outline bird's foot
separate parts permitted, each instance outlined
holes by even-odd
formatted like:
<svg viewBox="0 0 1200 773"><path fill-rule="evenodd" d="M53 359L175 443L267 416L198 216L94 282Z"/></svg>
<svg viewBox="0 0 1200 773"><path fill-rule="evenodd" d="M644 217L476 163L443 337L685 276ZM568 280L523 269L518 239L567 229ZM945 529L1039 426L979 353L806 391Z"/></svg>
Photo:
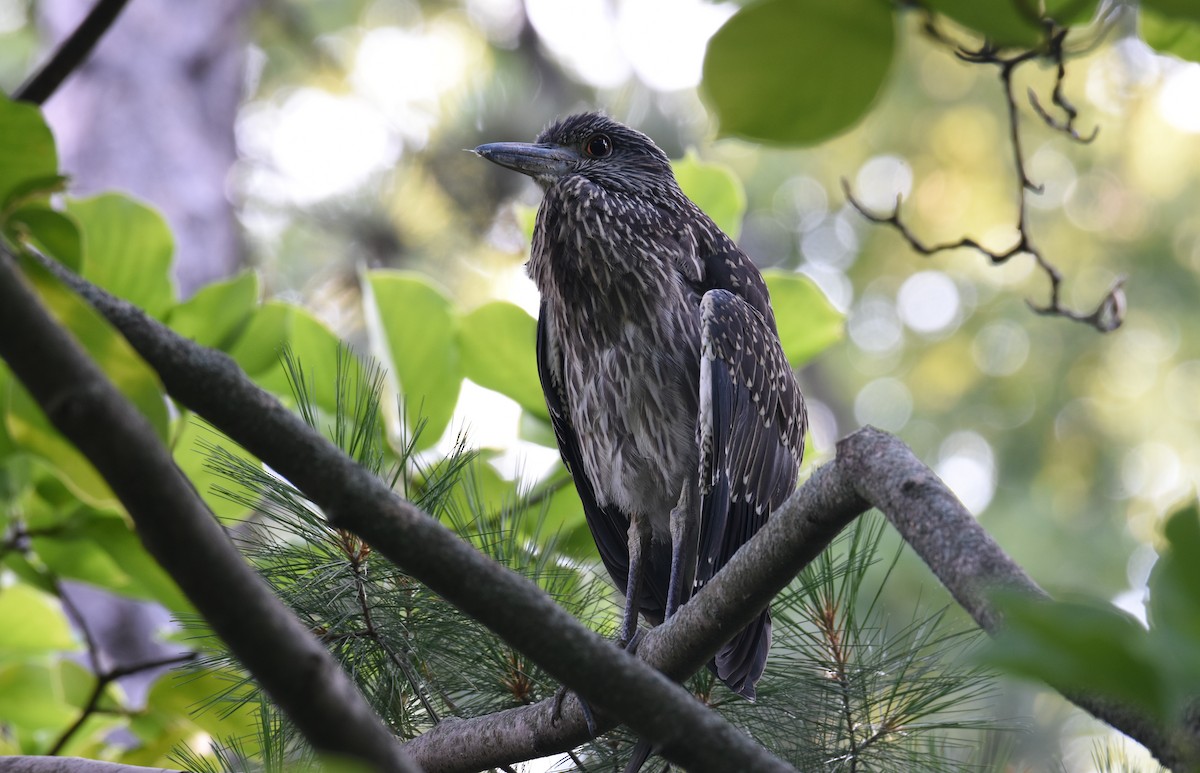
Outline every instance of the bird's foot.
<svg viewBox="0 0 1200 773"><path fill-rule="evenodd" d="M552 723L556 725L561 720L563 705L566 697L571 691L564 686L560 686L555 694L551 718ZM627 642L619 639L613 643L631 655L635 655L644 635L644 631L638 627L633 634L631 639ZM598 733L598 727L593 713L588 703L576 694L590 735L594 738Z"/></svg>
<svg viewBox="0 0 1200 773"><path fill-rule="evenodd" d="M618 647L624 650L631 655L636 655L639 646L644 636L644 630L640 628L636 628L632 636L628 641L619 638L615 643Z"/></svg>
<svg viewBox="0 0 1200 773"><path fill-rule="evenodd" d="M576 694L590 737L598 736L598 727L593 713L588 703ZM551 718L552 724L557 725L562 716L563 703L570 690L564 686L560 686L556 692L553 705Z"/></svg>

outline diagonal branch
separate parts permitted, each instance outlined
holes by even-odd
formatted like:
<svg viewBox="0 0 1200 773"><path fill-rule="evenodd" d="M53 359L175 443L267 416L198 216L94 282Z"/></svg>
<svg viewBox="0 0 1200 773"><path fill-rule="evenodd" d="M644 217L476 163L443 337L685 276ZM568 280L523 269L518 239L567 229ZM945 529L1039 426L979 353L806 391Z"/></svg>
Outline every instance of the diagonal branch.
<svg viewBox="0 0 1200 773"><path fill-rule="evenodd" d="M13 94L13 99L43 105L67 78L81 65L127 4L128 0L99 0L76 29L59 47L47 62Z"/></svg>
<svg viewBox="0 0 1200 773"><path fill-rule="evenodd" d="M143 767L74 757L38 756L0 757L0 773L183 773L172 769Z"/></svg>
<svg viewBox="0 0 1200 773"><path fill-rule="evenodd" d="M143 543L242 662L318 749L361 760L380 770L413 771L417 770L332 658L283 605L242 558L208 508L176 465L145 417L120 394L69 333L55 321L21 273L7 247L0 245L0 331L0 354L58 430L87 457L112 488L133 519Z"/></svg>
<svg viewBox="0 0 1200 773"><path fill-rule="evenodd" d="M700 705L683 687L588 629L547 596L537 585L497 564L395 492L249 380L230 358L179 336L127 302L117 299L47 259L43 263L105 315L159 374L170 395L273 468L319 506L334 527L354 532L386 557L527 655L603 714L618 718L641 736L654 741L664 757L690 769L777 771L793 770L717 714ZM736 628L732 628L706 650L692 650L696 670L709 659ZM564 707L565 720L583 729L583 712L573 699ZM763 592L752 601L761 609L771 597ZM448 717L437 727L458 724Z"/></svg>
<svg viewBox="0 0 1200 773"><path fill-rule="evenodd" d="M297 475L313 498L329 507L340 525L352 528L402 566L405 538L435 565L415 559L405 566L415 575L435 577L438 591L493 628L600 709L614 715L645 736L704 750L712 748L699 733L728 730L673 711L676 692L642 688L639 675L633 707L611 699L627 685L637 662L591 635L577 636L578 623L535 589L539 601L506 598L512 577L475 553L457 542L446 552L436 524L405 525L413 506L395 499L374 477L341 460L340 453L249 382L223 357L183 340L146 315L54 264L56 272L113 323L160 374L171 393L282 472ZM846 524L870 507L878 507L958 602L986 632L995 633L1003 623L988 591L1001 586L1043 598L1046 593L1007 555L941 481L899 439L869 427L840 441L835 460L816 470L810 478L702 591L668 622L646 633L637 655L677 680L696 672L731 635L745 625ZM563 751L587 739L586 723L576 701L570 698L559 721L552 718L552 698L540 703L472 719L449 718L405 747L427 770L464 772ZM1078 690L1059 690L1076 705L1142 743L1165 765L1185 769L1196 764L1200 738L1170 734L1143 712ZM724 760L684 756L673 745L666 748L670 757L699 770L733 769ZM501 608L501 617L517 616L517 627L493 625L479 606ZM448 555L462 556L462 563L451 563L450 574L470 578L457 585L441 578ZM497 587L475 584L477 571L497 581ZM647 710L662 721L654 724L642 717Z"/></svg>

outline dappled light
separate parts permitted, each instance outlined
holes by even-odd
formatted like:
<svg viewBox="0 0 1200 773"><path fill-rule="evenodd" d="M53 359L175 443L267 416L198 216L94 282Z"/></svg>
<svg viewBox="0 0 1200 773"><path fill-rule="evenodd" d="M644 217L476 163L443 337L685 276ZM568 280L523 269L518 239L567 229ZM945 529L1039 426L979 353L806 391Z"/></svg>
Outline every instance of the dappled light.
<svg viewBox="0 0 1200 773"><path fill-rule="evenodd" d="M538 363L540 295L528 267L547 179L510 173L480 159L483 143L530 142L554 119L593 109L646 133L667 155L680 189L761 269L773 311L752 316L803 392L808 418L798 498L778 511L812 528L841 529L809 518L812 496L849 518L877 506L777 596L774 649L756 703L746 703L705 672L686 683L691 693L800 770L1060 769L1067 773L1154 772L1147 752L1094 717L1111 722L1162 759L1191 760L1165 728L1200 687L1200 608L1195 601L1200 441L1200 20L1188 2L772 0L430 0L269 3L227 12L236 29L180 64L140 63L138 47L107 39L61 85L43 70L64 0L0 1L0 270L18 275L124 394L193 495L193 504L228 530L297 620L295 641L325 644L368 701L369 735L418 739L418 757L466 724L525 749L557 749L557 756L526 764L516 751L470 757L482 767L527 764L526 771L620 768L634 741L634 720L597 739L583 690L549 705L577 664L536 662L519 647L617 629L623 592L608 581L574 484ZM0 363L0 676L18 698L0 700L0 755L55 752L155 765L212 764L308 747L276 707L262 710L234 650L216 640L193 597L147 553L134 511L12 368ZM140 708L118 687L123 674L76 621L64 580L161 605L202 637L194 686L159 687ZM172 379L126 338L128 320L87 293L88 282L145 311L149 325L228 355L265 402L226 426L177 396L200 378ZM483 562L430 581L354 530L381 528L373 507L453 537ZM354 460L380 488L320 488L338 467L289 434L291 451L314 465L293 477L249 442L272 406ZM980 547L1061 606L972 600L975 578L952 575ZM702 294L728 281L697 252L695 233L655 230L676 271L657 290ZM220 280L189 287L183 249L202 222L188 206L215 202L232 229L226 255L187 256ZM483 564L509 567L574 615L547 633L532 605L514 615ZM203 148L158 127L141 136L131 107L222 124ZM970 536L952 560L916 540L949 512ZM650 397L611 406L609 417L697 400L668 382ZM913 457L901 480L845 479L877 468L879 448ZM217 183L210 190L155 154L210 161ZM489 575L485 608L463 612L456 582ZM144 74L101 89L107 57L126 58ZM981 660L966 660L965 627L1001 638ZM224 683L231 713L189 714ZM767 604L731 579L708 596ZM120 160L152 159L146 181L126 181ZM133 101L143 79L184 100ZM221 115L199 84L225 83L230 109ZM775 432L774 403L746 398ZM556 261L585 255L564 236ZM997 680L977 669L983 661L1019 678ZM584 137L563 145L583 169ZM893 510L901 499L915 514L906 528ZM620 359L620 346L597 347L597 358ZM1030 7L1074 17L1031 19ZM692 424L674 434L704 444Z"/></svg>

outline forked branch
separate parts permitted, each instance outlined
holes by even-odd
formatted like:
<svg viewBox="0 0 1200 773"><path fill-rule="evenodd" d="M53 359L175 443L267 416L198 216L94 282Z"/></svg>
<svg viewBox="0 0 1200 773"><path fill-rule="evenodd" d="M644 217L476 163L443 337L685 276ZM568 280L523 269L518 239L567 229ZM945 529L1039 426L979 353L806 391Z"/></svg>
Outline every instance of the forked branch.
<svg viewBox="0 0 1200 773"><path fill-rule="evenodd" d="M970 49L952 38L937 25L935 15L926 12L924 29L933 39L950 48L959 59L972 64L997 66L1003 87L1015 176L1017 183L1017 240L1011 247L998 251L986 247L973 238L964 237L955 241L929 245L920 239L901 217L901 201L888 213L873 211L856 198L847 180L841 182L848 202L868 220L892 227L917 252L926 256L962 248L970 249L986 257L994 264L1002 264L1018 255L1029 255L1049 280L1049 300L1044 304L1026 301L1031 310L1040 315L1057 316L1088 325L1101 332L1113 331L1122 324L1125 312L1124 276L1117 278L1093 310L1087 312L1073 309L1062 303L1063 274L1035 244L1029 230L1027 197L1029 193L1041 194L1043 188L1029 178L1022 146L1018 106L1013 84L1013 74L1020 65L1035 61L1048 61L1057 69L1050 104L1064 115L1061 119L1054 117L1039 101L1033 88L1027 91L1031 106L1043 123L1077 142L1088 144L1097 136L1098 126L1087 135L1081 135L1075 125L1079 113L1063 92L1066 53L1065 46L1068 29L1049 19L1044 20L1044 37L1041 45L1009 55L987 42L976 49Z"/></svg>

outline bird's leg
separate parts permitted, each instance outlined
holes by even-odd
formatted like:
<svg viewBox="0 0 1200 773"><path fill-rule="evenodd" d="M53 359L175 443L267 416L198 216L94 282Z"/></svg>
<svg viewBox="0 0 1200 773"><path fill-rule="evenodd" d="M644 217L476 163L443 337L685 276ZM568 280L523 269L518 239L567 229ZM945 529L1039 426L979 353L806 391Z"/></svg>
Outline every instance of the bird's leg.
<svg viewBox="0 0 1200 773"><path fill-rule="evenodd" d="M629 550L629 560L626 590L626 603L618 646L631 652L635 650L639 639L638 622L640 611L640 604L639 600L644 577L644 561L649 555L652 533L649 518L644 515L635 514L631 516L628 534ZM597 727L591 707L581 697L579 701L591 737L597 736ZM564 687L560 687L556 694L552 712L552 721L556 723L560 717L563 703L568 690Z"/></svg>
<svg viewBox="0 0 1200 773"><path fill-rule="evenodd" d="M626 601L619 645L625 648L635 641L638 628L638 621L640 610L640 598L645 572L644 562L648 558L652 534L650 521L646 515L636 513L631 515L628 535L629 559L626 589Z"/></svg>
<svg viewBox="0 0 1200 773"><path fill-rule="evenodd" d="M679 501L670 514L670 530L672 541L672 557L665 616L669 619L679 607L686 603L690 598L696 574L700 516L697 481L691 480L685 482Z"/></svg>
<svg viewBox="0 0 1200 773"><path fill-rule="evenodd" d="M694 482L688 481L684 486L677 505L670 514L670 530L672 541L672 557L665 616L669 619L678 609L690 599L695 577L698 546L699 526L698 498Z"/></svg>

